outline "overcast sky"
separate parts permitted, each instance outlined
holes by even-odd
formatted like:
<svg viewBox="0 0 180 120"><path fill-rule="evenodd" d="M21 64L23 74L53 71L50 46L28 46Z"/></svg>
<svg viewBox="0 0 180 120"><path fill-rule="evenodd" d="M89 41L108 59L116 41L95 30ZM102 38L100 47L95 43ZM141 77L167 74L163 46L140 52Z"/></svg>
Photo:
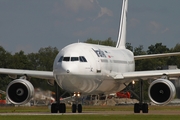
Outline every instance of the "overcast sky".
<svg viewBox="0 0 180 120"><path fill-rule="evenodd" d="M0 0L0 46L4 47L8 51L12 53L17 52L21 50L25 51L26 53L37 52L40 48L49 46L56 47L60 50L67 45L76 42L81 41L85 41L89 38L95 39L104 40L110 37L115 41L117 40L118 31L120 16L121 12L122 0ZM130 42L134 47L138 47L139 45L143 45L145 49L152 44L159 42L161 42L169 48L173 47L180 42L180 0L129 0L128 10L127 33L127 42Z"/></svg>

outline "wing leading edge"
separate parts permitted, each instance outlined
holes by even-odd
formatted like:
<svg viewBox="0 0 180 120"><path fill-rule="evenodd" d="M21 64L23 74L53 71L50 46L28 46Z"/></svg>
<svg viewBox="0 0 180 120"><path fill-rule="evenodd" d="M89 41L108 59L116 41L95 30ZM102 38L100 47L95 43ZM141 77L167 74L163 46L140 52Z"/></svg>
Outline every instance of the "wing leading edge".
<svg viewBox="0 0 180 120"><path fill-rule="evenodd" d="M134 59L137 60L145 59L158 58L163 57L176 56L180 55L180 52L173 52L175 53L170 53L156 54L144 55L134 56Z"/></svg>
<svg viewBox="0 0 180 120"><path fill-rule="evenodd" d="M180 69L175 69L173 70L162 70L142 71L128 72L126 73L118 74L115 76L114 77L115 80L121 80L125 79L134 80L142 79L146 80L144 79L155 78L162 77L163 75L167 75L169 77L179 77L180 75Z"/></svg>
<svg viewBox="0 0 180 120"><path fill-rule="evenodd" d="M40 71L30 70L26 70L12 69L0 68L0 72L1 74L16 75L26 75L30 77L38 78L45 79L49 79L54 80L53 73L54 72L46 71Z"/></svg>

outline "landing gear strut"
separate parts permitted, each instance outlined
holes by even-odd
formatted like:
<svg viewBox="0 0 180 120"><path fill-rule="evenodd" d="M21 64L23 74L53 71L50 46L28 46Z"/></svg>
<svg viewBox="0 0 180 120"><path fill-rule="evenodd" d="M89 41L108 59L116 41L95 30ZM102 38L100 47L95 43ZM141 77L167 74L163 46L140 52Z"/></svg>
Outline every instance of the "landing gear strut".
<svg viewBox="0 0 180 120"><path fill-rule="evenodd" d="M51 108L51 113L59 113L57 112L62 113L66 113L66 107L65 103L60 103L60 99L58 98L60 98L60 94L59 93L60 89L56 82L55 81L56 93L56 103L52 103Z"/></svg>
<svg viewBox="0 0 180 120"><path fill-rule="evenodd" d="M134 106L134 113L140 113L140 112L142 109L142 113L148 113L148 104L147 103L143 103L143 80L138 81L140 82L140 94L139 103L135 103Z"/></svg>

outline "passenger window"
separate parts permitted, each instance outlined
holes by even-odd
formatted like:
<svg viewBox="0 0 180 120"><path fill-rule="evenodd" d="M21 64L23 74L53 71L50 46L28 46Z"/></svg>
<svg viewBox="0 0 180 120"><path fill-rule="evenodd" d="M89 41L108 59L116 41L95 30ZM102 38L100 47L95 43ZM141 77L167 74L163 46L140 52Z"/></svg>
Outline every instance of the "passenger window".
<svg viewBox="0 0 180 120"><path fill-rule="evenodd" d="M83 56L79 56L80 62L87 62L86 58Z"/></svg>
<svg viewBox="0 0 180 120"><path fill-rule="evenodd" d="M58 62L62 62L63 58L63 56L61 56L59 60L58 61Z"/></svg>
<svg viewBox="0 0 180 120"><path fill-rule="evenodd" d="M70 57L65 57L64 56L63 61L69 61L70 59Z"/></svg>
<svg viewBox="0 0 180 120"><path fill-rule="evenodd" d="M79 61L78 57L71 57L71 61Z"/></svg>

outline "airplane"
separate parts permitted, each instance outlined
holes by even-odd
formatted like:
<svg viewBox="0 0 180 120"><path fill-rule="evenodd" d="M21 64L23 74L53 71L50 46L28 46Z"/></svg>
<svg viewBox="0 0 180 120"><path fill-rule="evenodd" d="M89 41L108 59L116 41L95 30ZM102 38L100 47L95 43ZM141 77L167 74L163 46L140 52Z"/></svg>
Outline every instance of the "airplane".
<svg viewBox="0 0 180 120"><path fill-rule="evenodd" d="M74 43L67 46L62 49L57 55L54 61L53 66L53 71L47 71L25 70L18 69L0 68L0 74L6 74L10 77L15 79L7 86L6 92L8 100L12 103L17 105L24 104L30 101L34 94L34 88L28 79L30 77L38 78L47 80L51 83L55 83L57 97L56 98L56 102L51 104L51 113L66 113L66 107L65 103L61 103L58 96L60 87L66 91L73 94L75 99L72 105L72 113L82 113L82 106L80 98L87 95L98 94L108 94L123 90L130 82L140 80L140 95L142 96L143 92L142 89L143 84L141 83L145 80L152 79L156 79L152 82L151 82L148 90L148 94L151 101L158 105L164 105L169 103L174 97L176 93L176 89L172 82L170 81L170 77L180 77L180 69L170 70L163 70L141 71L135 71L135 61L142 59L149 59L154 58L180 55L180 52L172 53L159 54L147 55L134 56L133 52L125 48L126 38L126 28L128 4L128 0L123 0L121 16L119 29L119 33L117 42L116 47L114 47L84 43ZM141 96L139 102L139 103L134 104L134 113L148 113L148 104L143 101ZM17 75L21 75L21 77L17 79Z"/></svg>

